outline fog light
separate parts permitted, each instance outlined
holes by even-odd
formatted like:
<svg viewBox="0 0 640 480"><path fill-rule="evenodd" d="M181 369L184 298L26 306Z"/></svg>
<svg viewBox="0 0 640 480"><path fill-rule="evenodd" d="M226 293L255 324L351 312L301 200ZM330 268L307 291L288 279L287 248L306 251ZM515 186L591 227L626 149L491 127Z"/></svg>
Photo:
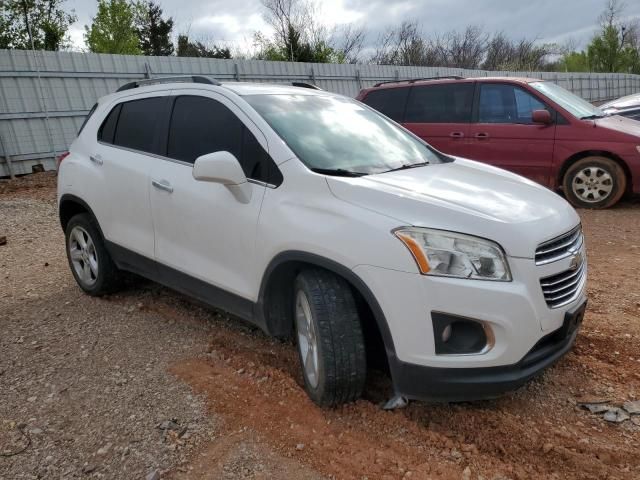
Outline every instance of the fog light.
<svg viewBox="0 0 640 480"><path fill-rule="evenodd" d="M484 353L490 349L493 345L493 335L490 327L483 322L469 318L452 315L439 312L431 312L433 326L436 354L451 354L455 355L466 354L477 354Z"/></svg>

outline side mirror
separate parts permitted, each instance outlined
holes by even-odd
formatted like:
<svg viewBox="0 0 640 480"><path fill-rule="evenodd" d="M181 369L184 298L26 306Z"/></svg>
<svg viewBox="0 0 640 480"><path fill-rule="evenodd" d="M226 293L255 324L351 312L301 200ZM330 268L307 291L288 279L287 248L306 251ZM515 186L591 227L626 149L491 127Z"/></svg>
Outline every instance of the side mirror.
<svg viewBox="0 0 640 480"><path fill-rule="evenodd" d="M532 113L532 122L537 123L548 125L552 123L551 115L548 110L544 109L534 110Z"/></svg>
<svg viewBox="0 0 640 480"><path fill-rule="evenodd" d="M235 156L229 152L225 151L219 151L200 156L195 161L192 173L194 179L198 181L217 183L224 185L231 191L236 198L243 203L248 203L251 198L252 188L245 175L239 162Z"/></svg>

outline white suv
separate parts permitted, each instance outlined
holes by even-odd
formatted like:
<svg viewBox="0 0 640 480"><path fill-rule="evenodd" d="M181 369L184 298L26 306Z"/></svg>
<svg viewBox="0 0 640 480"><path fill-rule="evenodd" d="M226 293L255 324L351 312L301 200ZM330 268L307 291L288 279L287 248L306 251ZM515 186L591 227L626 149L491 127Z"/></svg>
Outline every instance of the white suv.
<svg viewBox="0 0 640 480"><path fill-rule="evenodd" d="M198 76L134 82L99 100L61 164L58 179L58 202L71 270L82 290L96 296L118 288L120 270L135 272L248 320L274 336L296 338L308 396L321 405L336 405L360 397L368 368L379 363L388 368L397 396L456 401L491 397L519 386L559 358L572 347L585 307L586 260L579 217L566 201L545 188L506 171L440 153L391 120L355 100L323 91L295 86L219 82Z"/></svg>

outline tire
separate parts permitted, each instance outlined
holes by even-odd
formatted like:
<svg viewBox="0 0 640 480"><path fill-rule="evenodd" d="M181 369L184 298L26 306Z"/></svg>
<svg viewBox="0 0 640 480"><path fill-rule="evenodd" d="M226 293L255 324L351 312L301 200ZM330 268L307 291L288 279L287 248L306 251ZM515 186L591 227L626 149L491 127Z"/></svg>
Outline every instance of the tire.
<svg viewBox="0 0 640 480"><path fill-rule="evenodd" d="M366 354L364 337L354 297L347 282L331 273L321 269L308 269L300 273L295 280L293 310L299 357L306 391L311 399L319 406L330 407L354 401L361 396L366 378Z"/></svg>
<svg viewBox="0 0 640 480"><path fill-rule="evenodd" d="M591 156L580 159L569 167L563 178L563 187L566 197L573 206L582 208L599 209L609 208L618 202L626 190L626 176L621 166L610 158L597 156Z"/></svg>
<svg viewBox="0 0 640 480"><path fill-rule="evenodd" d="M65 229L66 249L69 266L76 281L83 291L93 296L101 296L116 291L120 285L120 273L105 247L104 241L95 220L90 214L82 213L74 216L70 219Z"/></svg>

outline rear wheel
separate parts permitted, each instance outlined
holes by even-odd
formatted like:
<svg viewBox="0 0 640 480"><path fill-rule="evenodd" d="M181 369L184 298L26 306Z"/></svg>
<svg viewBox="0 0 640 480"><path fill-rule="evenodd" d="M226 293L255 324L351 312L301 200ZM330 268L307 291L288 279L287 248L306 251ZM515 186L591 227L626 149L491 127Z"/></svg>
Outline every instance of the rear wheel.
<svg viewBox="0 0 640 480"><path fill-rule="evenodd" d="M73 216L69 221L65 231L67 256L70 268L77 283L85 292L91 295L98 296L114 291L120 284L120 273L105 247L104 242L94 219L89 214L84 213Z"/></svg>
<svg viewBox="0 0 640 480"><path fill-rule="evenodd" d="M566 197L575 207L598 209L610 207L619 201L626 189L626 177L623 170L619 164L609 158L597 156L591 156L579 160L569 167L563 179L563 186Z"/></svg>
<svg viewBox="0 0 640 480"><path fill-rule="evenodd" d="M306 391L312 400L320 406L333 406L356 400L361 395L366 378L366 353L363 333L354 298L349 286L343 279L321 269L308 269L299 274L295 281L294 304L294 314L298 349Z"/></svg>

